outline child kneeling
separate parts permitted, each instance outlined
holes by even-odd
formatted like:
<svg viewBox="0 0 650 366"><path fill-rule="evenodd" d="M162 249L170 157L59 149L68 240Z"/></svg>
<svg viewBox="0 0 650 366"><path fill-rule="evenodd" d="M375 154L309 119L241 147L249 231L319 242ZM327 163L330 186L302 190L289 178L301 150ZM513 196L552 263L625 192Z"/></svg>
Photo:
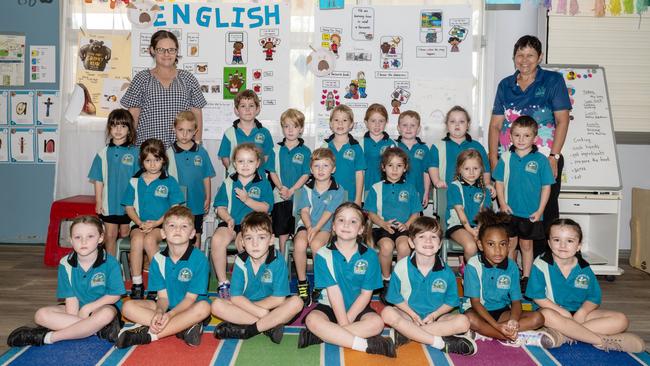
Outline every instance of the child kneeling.
<svg viewBox="0 0 650 366"><path fill-rule="evenodd" d="M135 345L146 344L173 335L184 340L190 346L200 346L203 326L210 315L210 306L207 296L208 275L209 271L208 262L204 254L189 243L195 235L194 216L189 208L182 206L173 206L163 217L162 238L167 240L167 248L155 254L151 261L148 283L149 291L157 291L157 300L130 300L124 306L123 313L126 318L136 323L133 327L122 330L116 343L117 348L123 348Z"/></svg>
<svg viewBox="0 0 650 366"><path fill-rule="evenodd" d="M273 233L271 219L268 214L260 212L251 212L244 218L241 229L244 252L237 255L231 280L230 299L216 298L212 304L212 313L224 321L215 327L214 336L218 339L230 338L248 339L262 332L278 345L283 337L284 325L302 311L303 301L297 296L290 296L287 265L281 253L273 248Z"/></svg>
<svg viewBox="0 0 650 366"><path fill-rule="evenodd" d="M391 276L386 299L395 306L386 306L381 313L383 321L394 329L394 342L396 347L405 344L411 339L447 352L468 355L476 354L476 345L474 341L464 336L454 336L468 331L470 324L468 318L461 314L448 314L459 305L459 300L455 275L437 254L441 244L442 231L438 222L432 217L419 217L410 226L408 241L409 245L415 252L397 262Z"/></svg>

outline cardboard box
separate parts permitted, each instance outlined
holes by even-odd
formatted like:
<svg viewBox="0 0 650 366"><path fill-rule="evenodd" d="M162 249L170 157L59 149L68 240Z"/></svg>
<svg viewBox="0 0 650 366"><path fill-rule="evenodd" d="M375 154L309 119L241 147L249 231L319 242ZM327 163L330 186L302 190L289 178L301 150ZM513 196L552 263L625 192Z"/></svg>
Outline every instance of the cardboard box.
<svg viewBox="0 0 650 366"><path fill-rule="evenodd" d="M632 189L632 212L630 224L631 232L631 244L630 265L646 272L650 274L650 189L635 188Z"/></svg>

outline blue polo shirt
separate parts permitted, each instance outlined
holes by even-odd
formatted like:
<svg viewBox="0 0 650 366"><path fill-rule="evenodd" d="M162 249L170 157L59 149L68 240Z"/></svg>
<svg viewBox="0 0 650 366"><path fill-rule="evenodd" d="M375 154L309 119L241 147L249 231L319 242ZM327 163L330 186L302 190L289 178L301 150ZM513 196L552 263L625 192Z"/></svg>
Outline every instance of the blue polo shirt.
<svg viewBox="0 0 650 366"><path fill-rule="evenodd" d="M154 259L151 260L150 269L148 280L148 291L157 291L166 290L169 302L169 309L172 309L180 303L185 297L187 293L199 295L195 301L208 300L207 294L208 284L209 266L206 256L199 250L189 244L186 250L179 260L175 262L171 259L168 247L154 255Z"/></svg>
<svg viewBox="0 0 650 366"><path fill-rule="evenodd" d="M86 271L79 265L77 255L74 251L60 259L58 270L57 290L56 295L58 299L77 298L80 307L93 302L106 295L112 295L121 296L126 292L122 278L120 266L116 259L101 248L98 248L96 260L90 268ZM121 307L121 301L118 300L117 305Z"/></svg>
<svg viewBox="0 0 650 366"><path fill-rule="evenodd" d="M356 172L366 170L366 163L364 157L364 152L357 140L349 134L349 142L343 145L340 150L337 150L333 142L334 136L333 134L325 140L327 147L334 153L336 162L336 169L334 173L336 180L348 193L348 197L352 202L356 195Z"/></svg>
<svg viewBox="0 0 650 366"><path fill-rule="evenodd" d="M454 307L459 306L460 302L456 282L456 278L452 270L444 264L441 258L437 254L435 263L432 269L424 276L418 268L416 261L416 255L415 253L408 257L403 258L396 264L390 279L386 300L393 304L399 304L405 301L410 308L417 313L420 318L424 318L444 304ZM402 273L395 273L398 271Z"/></svg>
<svg viewBox="0 0 650 366"><path fill-rule="evenodd" d="M102 201L105 215L124 215L125 211L121 203L122 197L129 183L129 179L140 169L139 160L139 151L137 147L128 144L116 145L111 140L109 144L96 155L92 163L88 176L90 180L104 183L104 191L102 195Z"/></svg>
<svg viewBox="0 0 650 366"><path fill-rule="evenodd" d="M463 206L464 212L472 227L478 226L476 219L477 214L484 208L491 208L492 204L488 189L479 187L478 181L471 185L462 179L459 181L455 181L447 187L447 208L448 212L447 217L447 228L453 227L458 225L462 225L454 206L459 205Z"/></svg>
<svg viewBox="0 0 650 366"><path fill-rule="evenodd" d="M331 177L331 183L328 189L323 192L319 192L315 187L315 179L311 178L302 188L295 203L295 210L299 213L304 207L310 207L310 217L312 225L316 225L324 213L328 212L333 214L337 207L344 202L346 196L346 192L341 186L337 184L334 177ZM321 231L331 231L332 217L322 226Z"/></svg>
<svg viewBox="0 0 650 366"><path fill-rule="evenodd" d="M596 277L588 264L580 255L576 255L578 262L572 269L569 275L565 278L558 266L554 263L552 252L548 251L541 256L535 259L527 286L526 295L532 299L543 299L547 298L568 311L573 312L578 310L586 300L598 305L601 303L601 290ZM550 286L546 279L545 273L550 281Z"/></svg>
<svg viewBox="0 0 650 366"><path fill-rule="evenodd" d="M492 266L483 256L480 252L468 260L465 268L464 279L464 296L471 298L480 298L481 303L489 311L495 310L510 306L513 301L520 301L522 297L519 278L519 269L516 263L512 259L508 258L495 266Z"/></svg>
<svg viewBox="0 0 650 366"><path fill-rule="evenodd" d="M523 157L519 157L514 151L514 144L510 150L511 153L509 166L510 174L507 186L503 188L507 190L507 203L513 211L513 215L522 218L527 218L538 209L540 201L542 187L552 185L555 181L547 157L537 151L537 147L533 145L533 150ZM494 179L500 182L504 182L504 161L502 156L498 162L494 174Z"/></svg>
<svg viewBox="0 0 650 366"><path fill-rule="evenodd" d="M315 257L314 264L314 268L315 288L323 289L318 302L325 305L331 306L325 288L336 285L340 288L343 298L346 312L347 312L360 294L362 290L367 290L372 291L382 287L382 282L378 257L375 251L370 249L362 244L358 244L358 251L354 253L349 261L341 254L334 243L330 242L329 244L319 249Z"/></svg>
<svg viewBox="0 0 650 366"><path fill-rule="evenodd" d="M283 297L290 295L288 276L287 265L282 255L271 246L265 262L261 264L256 273L253 268L252 261L246 252L241 253L236 256L231 279L231 296L243 296L253 302L262 300L270 296Z"/></svg>
<svg viewBox="0 0 650 366"><path fill-rule="evenodd" d="M406 181L412 183L419 194L423 194L424 190L423 174L428 174L428 169L430 166L430 151L426 144L418 137L416 137L416 142L410 149L401 141L402 137L401 136L396 140L399 148L406 152L409 158L409 169L407 174Z"/></svg>
<svg viewBox="0 0 650 366"><path fill-rule="evenodd" d="M194 143L190 149L185 150L175 143L170 147L174 154L168 154L170 159L174 159L176 170L174 173L170 168L170 174L176 178L181 186L187 187L187 206L195 216L204 214L205 187L203 182L205 178L213 178L216 174L210 158L206 150L198 144Z"/></svg>
<svg viewBox="0 0 650 366"><path fill-rule="evenodd" d="M369 132L366 132L363 138L363 148L366 167L366 171L364 177L364 188L367 193L373 184L381 181L382 176L381 163L382 153L388 148L397 146L396 142L389 137L388 133L383 132L383 136L378 142L372 139Z"/></svg>
<svg viewBox="0 0 650 366"><path fill-rule="evenodd" d="M526 115L535 119L539 126L538 137L536 143L544 154L550 153L554 137L556 124L553 113L562 110L571 110L572 108L565 82L561 73L545 70L538 66L534 82L523 92L517 83L518 70L512 75L502 79L498 86L492 111L492 115L503 115L505 118L499 138L500 146L500 152L507 151L511 144L510 135L510 126L515 119L522 115Z"/></svg>
<svg viewBox="0 0 650 366"><path fill-rule="evenodd" d="M253 210L238 199L235 192L235 188L240 188L246 190L251 199L261 202L266 202L269 206L268 213L273 207L273 195L271 186L268 180L264 179L258 174L244 187L238 178L238 173L235 173L226 178L220 187L215 198L213 207L224 207L228 208L229 204L231 205L229 212L236 224L239 225L245 216ZM229 194L227 191L227 180L232 181L232 188Z"/></svg>
<svg viewBox="0 0 650 366"><path fill-rule="evenodd" d="M458 155L464 150L473 149L477 150L480 154L482 158L484 172L491 173L488 157L485 149L479 141L473 140L469 134L466 134L465 140L459 144L453 141L447 132L447 136L442 141L445 145L446 152L445 171L445 177L440 177L449 185L454 179L456 172L456 167ZM438 147L434 143L431 147L431 167L439 168L441 163L440 160Z"/></svg>
<svg viewBox="0 0 650 366"><path fill-rule="evenodd" d="M309 148L304 145L304 140L299 138L298 145L290 150L285 144L286 139L278 143L277 146L269 157L268 171L278 174L282 184L290 189L302 176L310 174L310 168L311 152ZM274 198L277 203L283 201L278 195ZM279 153L276 156L275 152L277 149Z"/></svg>
<svg viewBox="0 0 650 366"><path fill-rule="evenodd" d="M158 220L166 213L168 209L174 205L184 203L184 197L175 178L168 176L164 170L163 170L158 178L148 184L144 180L142 175L145 171L142 168L131 180L126 190L122 201L122 205L135 207L140 220L144 221L151 220Z"/></svg>
<svg viewBox="0 0 650 366"><path fill-rule="evenodd" d="M419 193L415 189L413 184L407 182L402 178L399 182L393 183L385 180L372 186L363 207L368 211L376 214L382 217L384 221L395 219L402 224L406 223L411 215L420 213L422 207ZM377 199L381 195L381 202Z"/></svg>
<svg viewBox="0 0 650 366"><path fill-rule="evenodd" d="M273 148L273 141L270 133L256 118L254 121L255 125L248 136L238 126L240 122L240 118L233 122L233 127L235 131L235 135L236 141L231 141L225 133L223 137L217 154L219 158L227 158L231 159L231 166L228 170L228 172L234 172L234 167L232 167L232 162L233 158L231 154L235 146L244 143L255 143L262 151L264 156L270 158ZM267 165L262 161L258 170L261 176L263 175Z"/></svg>

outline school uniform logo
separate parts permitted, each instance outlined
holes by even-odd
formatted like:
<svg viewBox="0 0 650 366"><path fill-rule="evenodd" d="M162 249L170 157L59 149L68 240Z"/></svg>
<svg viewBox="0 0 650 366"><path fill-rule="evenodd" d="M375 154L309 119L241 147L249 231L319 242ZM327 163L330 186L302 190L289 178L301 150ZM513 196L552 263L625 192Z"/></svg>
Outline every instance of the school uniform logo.
<svg viewBox="0 0 650 366"><path fill-rule="evenodd" d="M445 293L447 288L447 284L445 280L441 279L436 279L432 284L431 288L431 292L438 293Z"/></svg>
<svg viewBox="0 0 650 366"><path fill-rule="evenodd" d="M414 158L421 160L424 158L425 154L425 150L420 148L416 150L414 154Z"/></svg>
<svg viewBox="0 0 650 366"><path fill-rule="evenodd" d="M529 173L536 174L538 170L538 163L535 161L531 161L527 163L525 167L525 171Z"/></svg>
<svg viewBox="0 0 650 366"><path fill-rule="evenodd" d="M574 286L575 288L584 289L588 289L589 287L589 278L588 276L584 274L579 274L574 281Z"/></svg>
<svg viewBox="0 0 650 366"><path fill-rule="evenodd" d="M332 200L332 194L330 193L331 194L327 194L323 200L323 204L328 205Z"/></svg>
<svg viewBox="0 0 650 366"><path fill-rule="evenodd" d="M202 165L202 160L201 156L195 156L193 162L194 166L201 167Z"/></svg>
<svg viewBox="0 0 650 366"><path fill-rule="evenodd" d="M355 151L351 148L350 148L346 150L343 155L343 158L347 160L354 160L355 158Z"/></svg>
<svg viewBox="0 0 650 366"><path fill-rule="evenodd" d="M104 273L103 272L99 272L99 273L94 274L92 278L91 277L90 286L92 287L105 286L106 284L106 277Z"/></svg>
<svg viewBox="0 0 650 366"><path fill-rule="evenodd" d="M301 153L297 153L293 156L292 161L293 163L298 164L303 164L304 160L304 155Z"/></svg>
<svg viewBox="0 0 650 366"><path fill-rule="evenodd" d="M131 166L133 166L134 162L134 156L131 154L127 154L129 153L125 154L124 154L121 159L121 163L124 165Z"/></svg>
<svg viewBox="0 0 650 366"><path fill-rule="evenodd" d="M409 200L409 192L405 190L401 191L400 190L398 197L399 202L408 202Z"/></svg>
<svg viewBox="0 0 650 366"><path fill-rule="evenodd" d="M482 192L478 192L473 195L473 201L476 203L481 203L483 201L484 195Z"/></svg>
<svg viewBox="0 0 650 366"><path fill-rule="evenodd" d="M497 280L496 285L498 289L507 290L509 290L511 286L511 278L507 275L500 275Z"/></svg>
<svg viewBox="0 0 650 366"><path fill-rule="evenodd" d="M257 133L254 140L256 144L263 144L265 140L265 137L263 133Z"/></svg>
<svg viewBox="0 0 650 366"><path fill-rule="evenodd" d="M185 267L180 270L178 274L178 281L183 282L189 282L192 278L193 273L192 272L189 268Z"/></svg>
<svg viewBox="0 0 650 366"><path fill-rule="evenodd" d="M159 185L156 189L154 195L157 197L167 198L168 196L169 190L167 186L163 185Z"/></svg>
<svg viewBox="0 0 650 366"><path fill-rule="evenodd" d="M364 259L361 259L357 260L354 266L354 274L360 275L364 275L366 272L368 268L368 262Z"/></svg>
<svg viewBox="0 0 650 366"><path fill-rule="evenodd" d="M382 156L385 151L389 146L387 145L383 146L382 146L379 151L380 152L380 156L381 154Z"/></svg>
<svg viewBox="0 0 650 366"><path fill-rule="evenodd" d="M262 283L272 283L273 281L273 274L271 270L267 268L262 275L261 280Z"/></svg>
<svg viewBox="0 0 650 366"><path fill-rule="evenodd" d="M545 87L541 86L535 90L535 97L544 97L546 93Z"/></svg>
<svg viewBox="0 0 650 366"><path fill-rule="evenodd" d="M255 199L259 199L261 195L261 191L259 187L252 187L248 190L248 194L251 198Z"/></svg>

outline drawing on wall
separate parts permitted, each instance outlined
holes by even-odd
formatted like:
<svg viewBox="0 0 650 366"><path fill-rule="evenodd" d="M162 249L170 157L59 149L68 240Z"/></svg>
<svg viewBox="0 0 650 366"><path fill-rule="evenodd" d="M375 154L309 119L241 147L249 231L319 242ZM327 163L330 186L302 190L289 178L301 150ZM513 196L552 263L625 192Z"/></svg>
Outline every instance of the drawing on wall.
<svg viewBox="0 0 650 366"><path fill-rule="evenodd" d="M8 123L8 98L9 94L7 91L4 91L0 92L0 125L7 125Z"/></svg>
<svg viewBox="0 0 650 366"><path fill-rule="evenodd" d="M96 71L103 72L111 58L111 46L110 41L107 41L99 40L88 39L86 43L79 48L78 55L81 61L81 64L86 71Z"/></svg>
<svg viewBox="0 0 650 366"><path fill-rule="evenodd" d="M420 41L424 43L438 43L442 42L442 21L443 15L442 11L438 10L422 10L420 14L421 14L420 25Z"/></svg>
<svg viewBox="0 0 650 366"><path fill-rule="evenodd" d="M152 26L157 16L157 13L161 10L160 6L150 1L146 1L138 2L131 1L127 6L127 18L135 28L144 29L148 28Z"/></svg>
<svg viewBox="0 0 650 366"><path fill-rule="evenodd" d="M239 64L246 64L248 59L247 55L248 49L247 32L227 32L225 36L226 36L225 63L234 65Z"/></svg>
<svg viewBox="0 0 650 366"><path fill-rule="evenodd" d="M11 124L25 124L29 125L34 124L34 115L33 111L34 107L34 91L12 91L10 94L10 104Z"/></svg>
<svg viewBox="0 0 650 366"><path fill-rule="evenodd" d="M11 162L34 162L34 128L11 128L10 132L11 146L10 148L11 152Z"/></svg>
<svg viewBox="0 0 650 366"><path fill-rule="evenodd" d="M9 137L9 128L0 128L0 162L8 162L9 160L9 145L8 141Z"/></svg>
<svg viewBox="0 0 650 366"><path fill-rule="evenodd" d="M312 51L306 60L308 66L311 71L317 76L321 77L329 75L336 67L336 57L331 51L324 49L320 48L317 50L312 49Z"/></svg>
<svg viewBox="0 0 650 366"><path fill-rule="evenodd" d="M37 91L36 95L37 97L37 124L57 124L59 116L60 110L60 99L58 91Z"/></svg>
<svg viewBox="0 0 650 366"><path fill-rule="evenodd" d="M280 39L276 37L267 37L259 40L259 44L262 46L266 61L273 61L273 55L276 51L276 47L280 44Z"/></svg>
<svg viewBox="0 0 650 366"><path fill-rule="evenodd" d="M38 128L36 133L37 139L37 147L38 155L37 162L42 163L50 163L56 161L57 149L57 132L56 128Z"/></svg>
<svg viewBox="0 0 650 366"><path fill-rule="evenodd" d="M224 79L224 99L233 100L237 93L242 90L246 89L246 67L224 67L224 73L223 71Z"/></svg>

